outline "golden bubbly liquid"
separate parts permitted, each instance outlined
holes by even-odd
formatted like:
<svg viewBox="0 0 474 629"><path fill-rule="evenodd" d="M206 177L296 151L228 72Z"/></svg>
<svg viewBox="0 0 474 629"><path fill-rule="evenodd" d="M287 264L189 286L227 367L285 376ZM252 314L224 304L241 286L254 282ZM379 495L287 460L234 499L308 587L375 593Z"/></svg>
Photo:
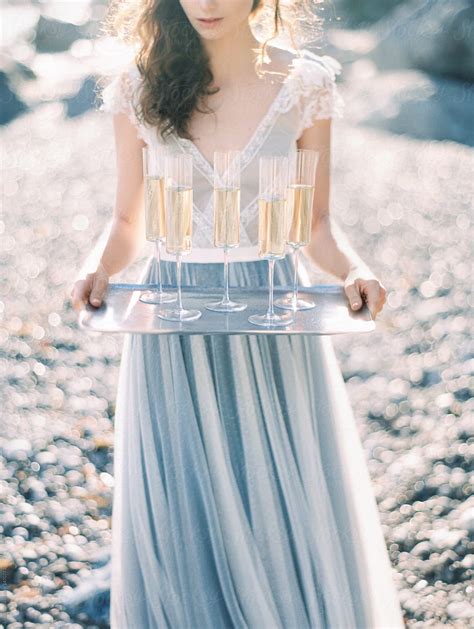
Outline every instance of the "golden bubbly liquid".
<svg viewBox="0 0 474 629"><path fill-rule="evenodd" d="M192 188L177 187L179 188L166 188L166 206L167 210L166 215L166 251L171 254L186 254L191 251L192 237L192 216L193 194Z"/></svg>
<svg viewBox="0 0 474 629"><path fill-rule="evenodd" d="M214 191L214 246L219 247L235 247L239 245L240 239L240 188L231 189L215 188Z"/></svg>
<svg viewBox="0 0 474 629"><path fill-rule="evenodd" d="M166 235L165 206L164 177L145 176L145 208L146 236L147 240L155 241L159 239L164 239Z"/></svg>
<svg viewBox="0 0 474 629"><path fill-rule="evenodd" d="M261 257L278 258L285 257L288 232L287 204L285 199L277 199L271 200L259 199L259 254Z"/></svg>
<svg viewBox="0 0 474 629"><path fill-rule="evenodd" d="M302 184L295 184L288 186L288 204L290 220L291 220L288 239L288 243L294 246L301 246L309 244L311 237L311 232L312 212L314 192L314 186Z"/></svg>

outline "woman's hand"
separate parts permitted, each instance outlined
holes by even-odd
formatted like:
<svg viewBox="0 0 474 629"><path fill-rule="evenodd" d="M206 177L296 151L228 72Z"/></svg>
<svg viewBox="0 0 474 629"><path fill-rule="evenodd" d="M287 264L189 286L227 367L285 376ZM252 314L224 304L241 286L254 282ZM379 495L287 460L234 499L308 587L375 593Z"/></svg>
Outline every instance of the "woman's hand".
<svg viewBox="0 0 474 629"><path fill-rule="evenodd" d="M381 310L386 300L386 289L371 271L366 267L357 266L350 270L344 282L344 289L349 301L352 310L359 310L362 306L363 301L366 302L373 320Z"/></svg>
<svg viewBox="0 0 474 629"><path fill-rule="evenodd" d="M77 280L72 288L71 295L72 304L75 310L79 311L85 307L87 302L96 307L100 306L105 295L109 281L109 276L101 262L96 271L88 274L85 279Z"/></svg>

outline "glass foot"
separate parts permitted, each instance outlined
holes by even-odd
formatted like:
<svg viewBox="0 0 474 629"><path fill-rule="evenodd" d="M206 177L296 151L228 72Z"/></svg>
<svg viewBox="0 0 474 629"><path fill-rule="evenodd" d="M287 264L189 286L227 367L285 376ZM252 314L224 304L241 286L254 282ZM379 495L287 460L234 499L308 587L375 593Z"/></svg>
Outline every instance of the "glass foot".
<svg viewBox="0 0 474 629"><path fill-rule="evenodd" d="M145 303L152 304L156 304L167 303L176 301L177 297L175 293L169 293L162 291L156 290L150 290L144 292L140 295L139 300Z"/></svg>
<svg viewBox="0 0 474 629"><path fill-rule="evenodd" d="M169 309L158 311L158 315L161 319L173 321L190 321L198 319L201 317L202 313L200 310L194 309L187 310L185 309Z"/></svg>
<svg viewBox="0 0 474 629"><path fill-rule="evenodd" d="M291 323L293 323L294 319L291 313L288 313L283 315L279 315L275 314L271 315L266 314L262 315L251 315L247 320L253 324L266 327L281 326L285 326Z"/></svg>
<svg viewBox="0 0 474 629"><path fill-rule="evenodd" d="M284 297L278 299L274 302L277 307L284 309L295 311L311 309L316 307L316 304L312 301L298 298L295 301L293 293L290 296Z"/></svg>
<svg viewBox="0 0 474 629"><path fill-rule="evenodd" d="M231 301L233 300L226 300L222 299L219 301L210 303L205 305L208 310L219 312L236 312L245 310L247 308L247 304Z"/></svg>

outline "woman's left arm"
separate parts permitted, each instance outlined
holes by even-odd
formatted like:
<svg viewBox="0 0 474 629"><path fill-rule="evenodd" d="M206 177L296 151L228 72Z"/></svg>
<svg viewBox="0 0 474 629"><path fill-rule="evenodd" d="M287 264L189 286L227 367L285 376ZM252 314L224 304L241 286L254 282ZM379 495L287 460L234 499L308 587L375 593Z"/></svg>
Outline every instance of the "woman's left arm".
<svg viewBox="0 0 474 629"><path fill-rule="evenodd" d="M312 149L319 152L312 217L312 236L310 244L303 248L304 253L323 270L342 280L344 284L344 289L352 309L357 310L366 302L374 319L385 303L386 290L380 281L350 245L346 236L331 218L330 213L330 178L331 156L331 118L316 119L312 126L304 130L297 143L298 148Z"/></svg>

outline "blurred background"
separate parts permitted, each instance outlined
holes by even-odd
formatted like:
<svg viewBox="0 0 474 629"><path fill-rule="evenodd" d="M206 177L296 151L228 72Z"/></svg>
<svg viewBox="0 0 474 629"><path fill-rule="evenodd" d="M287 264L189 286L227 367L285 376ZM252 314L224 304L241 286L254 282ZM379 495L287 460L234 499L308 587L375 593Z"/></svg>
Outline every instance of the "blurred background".
<svg viewBox="0 0 474 629"><path fill-rule="evenodd" d="M335 0L316 7L326 21L323 40L309 45L316 53L333 55L344 65L338 83L346 104L345 118L333 123L332 216L388 290L387 301L372 334L333 337L366 454L403 609L408 627L472 627L474 586L473 411L472 391L474 356L471 340L472 274L472 213L474 158L474 2L470 0ZM0 84L1 183L2 187L0 309L0 370L2 381L0 447L0 625L7 627L108 627L111 498L113 491L113 419L122 335L84 333L67 298L72 280L110 221L115 191L115 154L111 117L99 111L94 88L99 77L112 73L125 51L99 31L107 0L4 0L1 7ZM149 250L113 281L136 281ZM335 283L335 278L309 268L313 282Z"/></svg>

